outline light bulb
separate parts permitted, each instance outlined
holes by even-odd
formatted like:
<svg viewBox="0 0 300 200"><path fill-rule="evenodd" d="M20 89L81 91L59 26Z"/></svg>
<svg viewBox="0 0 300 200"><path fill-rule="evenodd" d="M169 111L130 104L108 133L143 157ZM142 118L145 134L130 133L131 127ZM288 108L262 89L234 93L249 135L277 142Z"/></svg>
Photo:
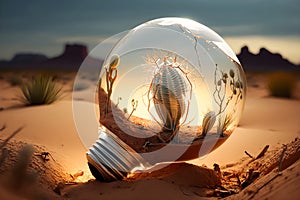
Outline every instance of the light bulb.
<svg viewBox="0 0 300 200"><path fill-rule="evenodd" d="M97 140L88 150L87 157L90 168L94 176L99 180L108 181L123 179L130 173L136 170L143 170L161 162L187 161L203 156L220 146L231 134L239 122L244 105L246 93L246 79L240 63L231 49L221 37L209 28L193 20L181 18L161 18L144 23L121 35L111 47L106 55L101 55L94 50L93 57L105 56L100 72L97 90L100 116L99 123L99 135Z"/></svg>

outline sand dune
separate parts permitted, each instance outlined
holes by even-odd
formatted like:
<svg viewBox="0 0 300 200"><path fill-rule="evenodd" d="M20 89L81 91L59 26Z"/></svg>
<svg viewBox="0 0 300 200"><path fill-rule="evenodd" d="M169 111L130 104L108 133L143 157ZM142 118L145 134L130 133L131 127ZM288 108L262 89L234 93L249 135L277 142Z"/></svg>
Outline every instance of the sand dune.
<svg viewBox="0 0 300 200"><path fill-rule="evenodd" d="M5 124L7 129L0 132L0 139L5 139L15 130L19 127L24 126L23 130L14 137L7 147L12 150L12 159L5 159L5 166L15 166L17 152L23 144L27 143L35 145L34 154L47 151L54 157L45 163L33 155L33 161L36 165L30 165L29 170L34 166L38 169L47 167L47 171L60 174L66 179L53 181L51 186L43 182L39 182L48 186L42 190L53 199L114 199L118 198L127 199L166 199L197 199L201 196L211 197L216 195L216 187L220 180L212 169L215 162L221 165L223 171L230 170L223 166L234 166L240 170L245 169L249 158L244 155L245 150L256 156L266 144L271 146L264 158L257 163L271 162L278 163L277 158L281 151L283 145L300 136L299 116L300 110L300 103L299 99L288 100L269 97L263 86L257 87L250 86L244 113L240 125L223 145L208 155L189 162L193 164L174 164L155 173L135 176L136 180L120 181L109 183L102 183L95 181L84 183L92 178L88 167L85 153L87 150L78 135L73 117L71 95L71 82L64 86L66 94L62 100L50 105L25 107L16 99L17 87L12 87L5 80L1 80L0 88L1 92L0 105L3 109L0 113L0 127ZM282 199L286 197L294 200L299 194L299 161L283 171L283 175L277 178L265 188L261 189L254 197L254 199L268 198L273 199ZM14 190L0 187L1 199L21 199L27 195L22 192L16 195ZM275 172L275 169L265 176L259 177L249 188L254 191L262 184L268 181ZM76 98L83 110L87 107L95 106L92 102L84 102L85 91L77 91ZM249 199L249 194L243 190L238 194L230 196L229 199ZM87 132L97 135L92 120L86 119ZM53 190L60 181L64 182L54 193ZM0 184L5 184L4 177L1 173ZM70 176L80 172L79 177ZM52 169L60 169L60 172L51 171ZM296 153L299 159L299 153L297 148ZM209 168L201 168L202 164ZM205 181L211 181L208 185Z"/></svg>

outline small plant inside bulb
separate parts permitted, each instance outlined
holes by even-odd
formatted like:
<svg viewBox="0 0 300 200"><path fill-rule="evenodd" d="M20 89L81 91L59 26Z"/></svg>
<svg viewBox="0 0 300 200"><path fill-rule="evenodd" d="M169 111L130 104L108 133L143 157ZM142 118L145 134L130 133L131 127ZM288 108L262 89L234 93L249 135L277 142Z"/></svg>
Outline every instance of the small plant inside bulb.
<svg viewBox="0 0 300 200"><path fill-rule="evenodd" d="M246 82L243 70L235 54L221 37L209 28L192 20L180 18L162 18L147 22L129 31L115 43L105 56L100 73L97 91L100 116L99 121L99 138L89 150L87 156L91 168L102 180L111 180L122 179L134 169L144 169L161 162L185 161L203 156L212 151L226 141L238 124L244 106L246 90Z"/></svg>

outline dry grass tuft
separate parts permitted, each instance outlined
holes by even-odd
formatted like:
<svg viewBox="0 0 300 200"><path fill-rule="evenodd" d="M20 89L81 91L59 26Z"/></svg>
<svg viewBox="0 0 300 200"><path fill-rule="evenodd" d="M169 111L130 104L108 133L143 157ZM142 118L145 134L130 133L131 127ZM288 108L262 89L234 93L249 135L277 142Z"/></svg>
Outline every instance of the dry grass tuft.
<svg viewBox="0 0 300 200"><path fill-rule="evenodd" d="M34 77L33 77L31 81L20 86L22 94L20 100L26 104L27 105L33 105L50 104L58 100L61 95L61 87L58 87L56 82L53 77L54 76L48 75L41 75L41 74Z"/></svg>
<svg viewBox="0 0 300 200"><path fill-rule="evenodd" d="M296 84L296 80L293 74L285 72L275 72L269 75L267 85L271 96L288 98L292 98L293 94L294 89L295 91Z"/></svg>
<svg viewBox="0 0 300 200"><path fill-rule="evenodd" d="M8 82L9 82L11 86L18 86L22 85L23 81L22 81L21 77L20 77L16 75L13 75L9 77Z"/></svg>
<svg viewBox="0 0 300 200"><path fill-rule="evenodd" d="M226 114L226 116L225 117L221 117L219 120L219 123L217 129L217 133L219 133L222 137L227 129L228 131L229 126L232 124L233 120L234 120L232 115L230 114Z"/></svg>

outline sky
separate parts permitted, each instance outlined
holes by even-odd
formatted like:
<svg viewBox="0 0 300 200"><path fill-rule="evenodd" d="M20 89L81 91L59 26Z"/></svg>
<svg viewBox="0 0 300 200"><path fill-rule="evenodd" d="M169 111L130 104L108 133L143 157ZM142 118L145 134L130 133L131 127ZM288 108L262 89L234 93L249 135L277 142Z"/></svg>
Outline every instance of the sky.
<svg viewBox="0 0 300 200"><path fill-rule="evenodd" d="M103 40L115 34L132 28L144 22L161 17L183 17L195 20L211 28L224 38L237 54L242 46L247 45L252 52L257 53L262 46L275 53L280 53L294 63L300 64L300 0L118 0L89 0L85 1L79 0L66 1L56 0L18 0L0 0L0 59L11 59L16 52L37 53L42 53L50 57L62 54L64 43L76 43L87 44L90 51Z"/></svg>

